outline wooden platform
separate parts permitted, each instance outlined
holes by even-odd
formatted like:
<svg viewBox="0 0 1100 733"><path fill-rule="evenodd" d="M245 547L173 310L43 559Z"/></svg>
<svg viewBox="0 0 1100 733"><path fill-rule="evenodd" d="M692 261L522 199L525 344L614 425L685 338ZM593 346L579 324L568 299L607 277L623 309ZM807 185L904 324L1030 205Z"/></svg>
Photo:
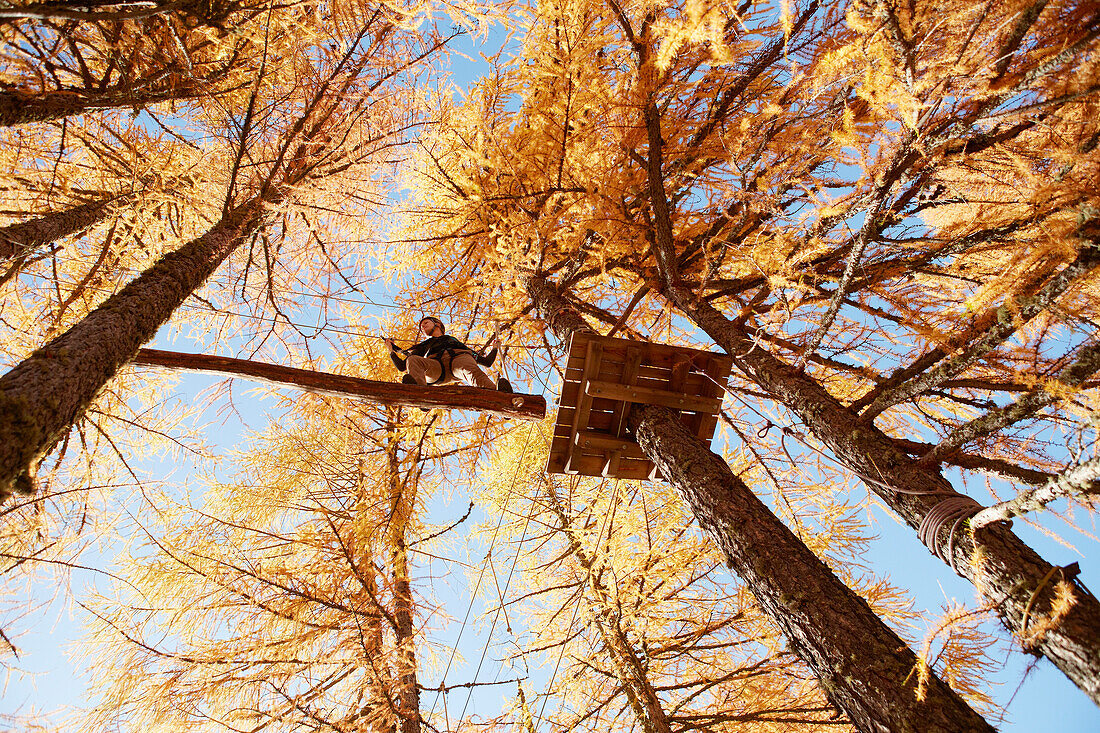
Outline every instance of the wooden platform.
<svg viewBox="0 0 1100 733"><path fill-rule="evenodd" d="M690 349L575 332L570 344L556 425L546 470L552 473L634 479L652 479L660 477L654 464L648 460L627 430L627 413L632 403L661 405L682 411L683 423L707 444L713 436L722 399L722 391L732 367L732 359L727 355Z"/></svg>

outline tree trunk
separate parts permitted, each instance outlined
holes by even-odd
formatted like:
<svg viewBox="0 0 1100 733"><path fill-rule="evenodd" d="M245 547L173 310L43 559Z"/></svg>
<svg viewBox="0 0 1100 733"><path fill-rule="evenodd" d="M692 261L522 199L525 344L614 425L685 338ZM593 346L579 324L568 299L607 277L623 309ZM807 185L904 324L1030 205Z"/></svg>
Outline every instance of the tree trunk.
<svg viewBox="0 0 1100 733"><path fill-rule="evenodd" d="M663 407L639 405L632 410L631 419L640 446L686 500L700 524L722 550L730 567L745 581L772 622L785 634L793 651L811 667L827 697L862 731L993 731L990 725L934 674L929 676L923 695L918 695L917 671L921 663L906 644L760 501L719 456L710 451L680 423L675 412Z"/></svg>
<svg viewBox="0 0 1100 733"><path fill-rule="evenodd" d="M390 618L381 604L377 579L378 569L374 561L374 549L372 543L356 531L355 522L361 518L363 505L371 500L366 488L370 480L365 473L364 459L361 452L357 469L354 509L347 529L346 554L365 593L361 609L370 609L363 617L360 639L363 661L366 667L356 701L349 714L334 726L336 730L353 730L368 733L393 733L391 703L389 692L392 686L385 661L383 618Z"/></svg>
<svg viewBox="0 0 1100 733"><path fill-rule="evenodd" d="M273 385L298 387L312 392L346 398L357 398L392 406L410 406L428 409L439 407L475 410L512 418L541 420L545 417L546 403L543 395L523 395L455 385L431 387L383 382L234 358L146 349L141 349L130 363L137 365L159 366L171 369L220 374L225 376L244 378Z"/></svg>
<svg viewBox="0 0 1100 733"><path fill-rule="evenodd" d="M390 429L386 445L390 493L390 515L388 537L393 577L397 692L400 733L421 733L421 719L414 632L414 608L410 583L406 537L409 521L415 502L415 477L406 475L403 479L397 454L399 439L394 431L395 425L391 418L388 422Z"/></svg>
<svg viewBox="0 0 1100 733"><path fill-rule="evenodd" d="M672 727L657 693L645 672L644 667L621 623L621 608L611 600L609 590L601 580L593 558L585 551L570 529L570 522L552 485L547 482L548 505L558 521L572 555L586 572L588 585L594 597L589 601L592 605L592 618L611 663L616 679L624 692L639 725L644 733L672 733Z"/></svg>
<svg viewBox="0 0 1100 733"><path fill-rule="evenodd" d="M990 726L933 673L929 675L925 697L917 700L917 658L907 645L882 622L859 596L849 589L735 476L723 460L683 428L671 410L638 405L630 415L641 447L679 491L704 529L717 542L731 566L748 585L771 620L787 635L793 649L818 677L825 695L863 731L992 731ZM531 277L526 285L537 309L567 343L572 330L592 330L544 279Z"/></svg>
<svg viewBox="0 0 1100 733"><path fill-rule="evenodd" d="M58 240L86 229L103 219L109 210L108 204L116 199L110 199L91 202L62 211L52 212L32 220L0 227L0 263L5 263L11 260L33 254L37 250Z"/></svg>
<svg viewBox="0 0 1100 733"><path fill-rule="evenodd" d="M961 576L973 582L987 603L998 612L1006 628L1017 636L1027 649L1043 653L1094 701L1100 703L1100 602L1063 572L1055 579L1058 569L1045 561L1002 524L990 525L980 530L976 537L969 532L951 532L951 522L935 522L925 542ZM791 410L834 455L912 527L918 530L934 508L946 499L962 502L963 498L937 470L923 466L911 458L877 427L850 411L810 377L779 360L707 302L686 291L673 289L665 295L734 358L734 364L761 388ZM1073 599L1067 604L1065 593Z"/></svg>
<svg viewBox="0 0 1100 733"><path fill-rule="evenodd" d="M234 249L258 229L263 218L264 202L255 198L225 215L210 231L163 258L64 333L31 354L0 379L0 502L15 488L32 494L34 471L39 461L77 420L103 387L174 312L217 268Z"/></svg>
<svg viewBox="0 0 1100 733"><path fill-rule="evenodd" d="M407 549L402 526L402 533L392 546L392 564L394 575L394 583L397 657L398 672L397 677L401 733L421 733L420 705L414 637L414 610L410 584Z"/></svg>
<svg viewBox="0 0 1100 733"><path fill-rule="evenodd" d="M420 733L420 690L417 685L416 664L416 649L414 633L412 597L412 590L409 584L408 548L405 542L405 533L408 526L408 511L412 502L411 498L401 495L407 483L399 480L391 481L396 493L392 498L393 517L389 530L390 565L394 574L394 637L397 661L397 710L399 717L399 728L401 733Z"/></svg>
<svg viewBox="0 0 1100 733"><path fill-rule="evenodd" d="M194 97L196 92L190 85L181 85L159 90L135 90L116 87L100 91L90 92L79 90L60 90L38 93L31 93L15 90L0 91L0 127L49 121L100 109L137 107L154 104L174 99L185 99Z"/></svg>

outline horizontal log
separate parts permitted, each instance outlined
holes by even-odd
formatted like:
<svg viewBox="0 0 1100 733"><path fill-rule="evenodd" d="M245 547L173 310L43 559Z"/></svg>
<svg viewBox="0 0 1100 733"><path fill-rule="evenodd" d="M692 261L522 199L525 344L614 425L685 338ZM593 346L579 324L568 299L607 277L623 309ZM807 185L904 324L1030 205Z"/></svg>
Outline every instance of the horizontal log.
<svg viewBox="0 0 1100 733"><path fill-rule="evenodd" d="M538 420L545 418L546 404L544 396L512 393L455 385L428 387L370 380L235 358L147 349L141 349L131 363L135 365L160 367L178 370L218 374L229 377L243 378L280 387L296 387L315 393L345 398L360 399L385 405L418 407L426 409L439 408L475 410L512 418Z"/></svg>
<svg viewBox="0 0 1100 733"><path fill-rule="evenodd" d="M589 395L635 403L663 406L673 409L707 413L716 413L720 410L722 399L713 397L702 397L633 385L629 386L615 383L599 381L588 381L585 392Z"/></svg>

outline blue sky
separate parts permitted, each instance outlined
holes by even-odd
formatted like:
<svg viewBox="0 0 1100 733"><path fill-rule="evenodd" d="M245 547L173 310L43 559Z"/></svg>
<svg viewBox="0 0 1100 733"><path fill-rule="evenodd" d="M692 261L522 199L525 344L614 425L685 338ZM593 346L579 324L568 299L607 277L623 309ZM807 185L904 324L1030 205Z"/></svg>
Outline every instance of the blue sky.
<svg viewBox="0 0 1100 733"><path fill-rule="evenodd" d="M84 682L65 654L65 648L74 643L78 621L61 603L50 604L34 632L14 640L24 654L20 664L29 675L9 675L0 706L0 715L43 713L68 705L81 704ZM1057 730L1067 733L1092 733L1100 729L1100 710L1044 659L1032 666L1030 657L1003 649L996 654L1006 662L994 693L998 702L1010 702L1007 721L992 721L1000 730L1017 732L1052 729L1052 719L1057 719ZM974 587L960 579L921 545L913 531L897 522L884 508L871 511L877 536L869 553L877 572L887 575L897 584L910 590L929 619L935 619L945 600L974 605ZM1100 590L1100 570L1088 559L1100 557L1097 539L1083 535L1075 537L1072 549L1018 520L1014 529L1047 560L1060 565L1081 560L1082 579L1089 588ZM483 617L486 607L483 599L474 599L470 610L473 621L463 633L460 649L465 659L448 673L447 684L471 681L488 638L488 626L493 616ZM222 451L236 446L248 429L263 429L271 402L253 398L237 399L237 406L246 406L239 421L235 415L211 420L210 435ZM471 58L456 61L452 70L457 84L467 85L484 67L480 54L495 55L504 36L497 32L483 44L468 36L457 46ZM464 616L471 596L461 573L432 589L458 621ZM471 695L467 713L495 714L501 697L514 695L514 686L481 689ZM484 682L515 677L516 672L496 657L505 647L493 647L477 679ZM466 498L458 495L432 503L429 512L438 517L458 517L465 511ZM217 379L189 375L181 380L178 392L182 399L192 399ZM89 565L107 567L112 545L82 559ZM151 463L146 468L155 473L174 471L178 480L187 477L181 466ZM95 582L95 574L77 571L73 577L73 587L77 590ZM474 545L469 550L470 562L481 562L485 547ZM40 586L33 591L33 598L48 599L54 589ZM152 345L187 350L184 343L166 340ZM449 706L465 705L466 695L453 695ZM451 625L443 639L457 638L458 624ZM234 393L239 396L253 387L239 382ZM1044 521L1061 533L1059 522L1046 517ZM486 520L477 508L474 520ZM431 707L431 696L425 695L426 707ZM545 395L552 404L554 394Z"/></svg>

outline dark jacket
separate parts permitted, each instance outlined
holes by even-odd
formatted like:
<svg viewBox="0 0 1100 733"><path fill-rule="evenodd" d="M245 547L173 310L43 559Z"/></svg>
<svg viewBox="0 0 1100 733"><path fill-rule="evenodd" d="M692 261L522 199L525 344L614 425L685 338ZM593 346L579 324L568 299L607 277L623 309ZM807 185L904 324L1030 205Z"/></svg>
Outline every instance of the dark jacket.
<svg viewBox="0 0 1100 733"><path fill-rule="evenodd" d="M391 359L398 370L402 372L406 371L407 360L398 354L399 352L405 356L413 355L432 358L443 362L446 355L446 364L450 362L456 352L466 351L474 354L476 362L482 366L491 366L495 361L497 354L496 347L486 356L479 355L455 337L446 335L431 337L405 350L395 346L390 354Z"/></svg>

